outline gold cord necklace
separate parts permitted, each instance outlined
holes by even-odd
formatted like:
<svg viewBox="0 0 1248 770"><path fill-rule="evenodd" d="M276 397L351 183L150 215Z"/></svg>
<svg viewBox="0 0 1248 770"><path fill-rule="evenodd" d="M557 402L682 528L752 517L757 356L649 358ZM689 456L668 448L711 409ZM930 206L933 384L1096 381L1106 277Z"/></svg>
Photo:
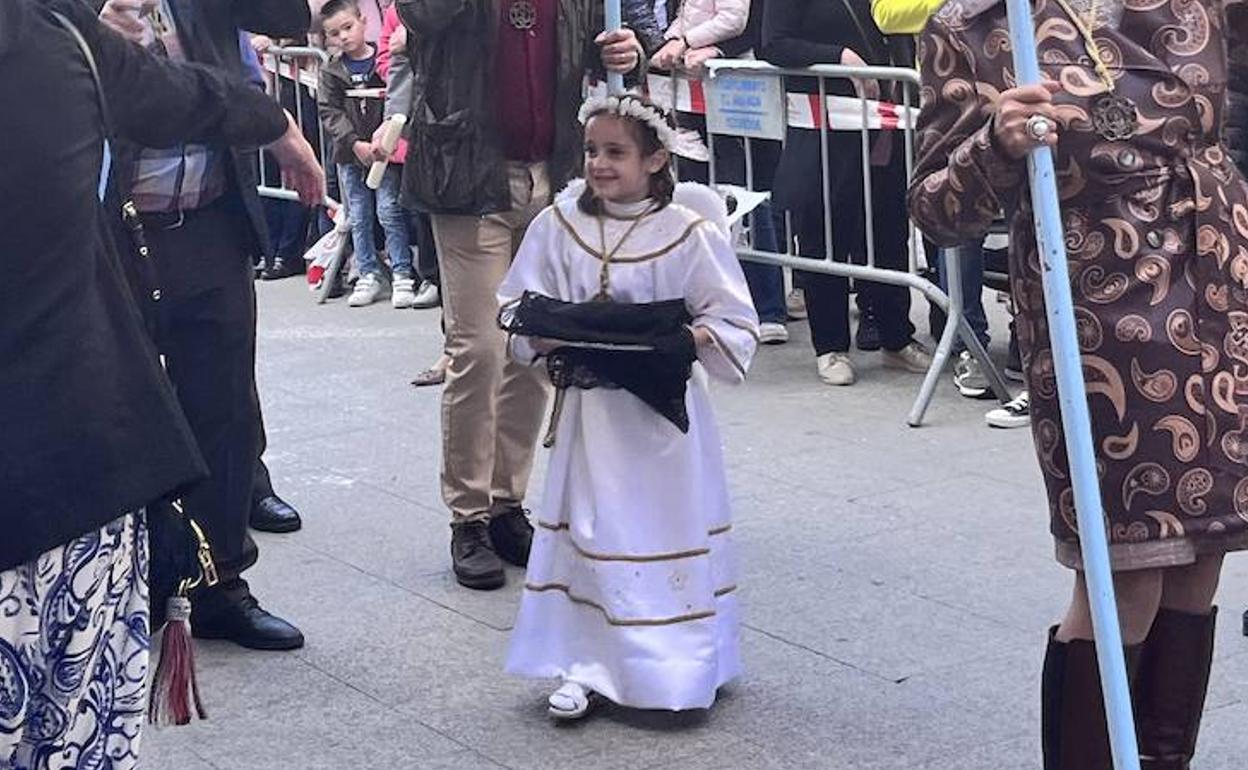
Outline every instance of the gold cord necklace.
<svg viewBox="0 0 1248 770"><path fill-rule="evenodd" d="M595 297L596 300L609 301L610 278L609 274L610 266L613 260L644 219L653 211L655 205L652 201L640 215L633 220L618 242L609 251L605 225L606 217L603 213L597 216L600 234L602 264L600 272L600 288L598 293Z"/></svg>
<svg viewBox="0 0 1248 770"><path fill-rule="evenodd" d="M1068 0L1055 0L1079 31L1088 55L1091 59L1098 76L1106 88L1106 93L1095 97L1092 104L1091 117L1094 130L1107 141L1126 141L1134 137L1139 128L1139 109L1133 100L1116 92L1116 83L1110 70L1096 43L1091 25L1072 8ZM1091 16L1094 22L1096 18L1097 2L1092 3Z"/></svg>

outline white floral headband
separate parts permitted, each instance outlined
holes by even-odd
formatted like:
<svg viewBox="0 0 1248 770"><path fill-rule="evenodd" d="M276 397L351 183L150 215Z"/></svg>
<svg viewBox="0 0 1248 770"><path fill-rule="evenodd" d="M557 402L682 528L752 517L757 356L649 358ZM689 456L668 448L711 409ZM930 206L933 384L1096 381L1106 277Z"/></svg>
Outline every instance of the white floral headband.
<svg viewBox="0 0 1248 770"><path fill-rule="evenodd" d="M679 134L670 124L664 112L657 107L646 103L630 93L617 96L591 97L581 107L578 117L580 124L585 125L593 115L606 113L636 120L651 128L656 134L662 147L672 152L679 152Z"/></svg>

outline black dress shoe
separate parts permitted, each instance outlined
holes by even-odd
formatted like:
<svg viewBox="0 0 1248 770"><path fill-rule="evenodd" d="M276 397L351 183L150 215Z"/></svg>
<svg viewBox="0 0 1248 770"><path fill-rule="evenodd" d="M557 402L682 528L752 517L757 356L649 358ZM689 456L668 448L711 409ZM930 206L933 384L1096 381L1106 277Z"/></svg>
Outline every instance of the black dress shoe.
<svg viewBox="0 0 1248 770"><path fill-rule="evenodd" d="M206 617L192 611L191 619L192 633L195 638L228 640L246 648L259 650L282 651L298 649L304 646L304 637L296 627L262 609L255 598L249 595L235 603L229 605Z"/></svg>
<svg viewBox="0 0 1248 770"><path fill-rule="evenodd" d="M486 522L480 521L469 521L461 523L452 524L452 535L451 550L453 570L459 583L466 587L479 590L490 590L502 587L505 582L503 565L491 544Z"/></svg>
<svg viewBox="0 0 1248 770"><path fill-rule="evenodd" d="M273 265L262 271L261 279L266 281L282 279L303 273L305 268L302 259L289 259L279 256L275 258Z"/></svg>
<svg viewBox="0 0 1248 770"><path fill-rule="evenodd" d="M261 499L254 504L250 516L250 526L256 530L273 533L289 533L299 530L302 524L300 516L295 509L276 495L271 495Z"/></svg>
<svg viewBox="0 0 1248 770"><path fill-rule="evenodd" d="M875 351L880 350L882 343L880 331L877 319L871 314L863 313L860 317L855 340L856 347L861 351Z"/></svg>
<svg viewBox="0 0 1248 770"><path fill-rule="evenodd" d="M515 566L526 567L528 562L534 530L527 517L527 511L518 505L497 506L492 509L489 524L489 534L495 551L505 561Z"/></svg>

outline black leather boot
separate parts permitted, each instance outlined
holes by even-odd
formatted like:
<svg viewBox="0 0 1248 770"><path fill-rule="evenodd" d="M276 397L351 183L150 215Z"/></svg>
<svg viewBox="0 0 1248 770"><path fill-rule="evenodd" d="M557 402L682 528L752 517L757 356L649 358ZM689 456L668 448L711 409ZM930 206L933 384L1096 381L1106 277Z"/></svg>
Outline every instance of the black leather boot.
<svg viewBox="0 0 1248 770"><path fill-rule="evenodd" d="M492 546L487 523L483 521L469 521L452 524L452 535L451 550L453 570L459 583L466 587L479 590L490 590L502 587L505 582L504 566Z"/></svg>
<svg viewBox="0 0 1248 770"><path fill-rule="evenodd" d="M515 566L526 567L528 562L534 530L527 517L528 511L518 504L510 503L497 503L491 507L489 526L489 533L495 551L505 561Z"/></svg>
<svg viewBox="0 0 1248 770"><path fill-rule="evenodd" d="M1160 610L1144 646L1136 690L1137 722L1139 728L1141 766L1143 770L1188 770L1195 751L1208 685L1213 653L1217 608L1207 615L1195 615L1164 609Z"/></svg>
<svg viewBox="0 0 1248 770"><path fill-rule="evenodd" d="M1062 643L1054 639L1058 627L1054 626L1050 631L1042 678L1042 741L1044 770L1113 770L1113 766L1094 642L1079 640ZM1133 679L1139 664L1142 645L1124 647L1129 682Z"/></svg>
<svg viewBox="0 0 1248 770"><path fill-rule="evenodd" d="M227 640L246 648L258 650L283 651L301 648L304 644L304 636L294 625L264 610L250 593L245 582L235 579L198 595L194 599L194 609L191 616L192 633L195 638Z"/></svg>

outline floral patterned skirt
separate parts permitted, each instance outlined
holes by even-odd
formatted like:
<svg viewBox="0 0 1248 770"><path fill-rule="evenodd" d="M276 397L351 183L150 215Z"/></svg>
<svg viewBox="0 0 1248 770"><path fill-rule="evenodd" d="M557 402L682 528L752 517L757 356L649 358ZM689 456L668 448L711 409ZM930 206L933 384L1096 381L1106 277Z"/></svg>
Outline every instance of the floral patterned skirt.
<svg viewBox="0 0 1248 770"><path fill-rule="evenodd" d="M47 552L32 561L0 574L0 768L31 770L67 770L72 767L129 770L138 766L139 737L147 706L147 678L150 643L147 574L147 536L143 513L125 515L97 530Z"/></svg>

